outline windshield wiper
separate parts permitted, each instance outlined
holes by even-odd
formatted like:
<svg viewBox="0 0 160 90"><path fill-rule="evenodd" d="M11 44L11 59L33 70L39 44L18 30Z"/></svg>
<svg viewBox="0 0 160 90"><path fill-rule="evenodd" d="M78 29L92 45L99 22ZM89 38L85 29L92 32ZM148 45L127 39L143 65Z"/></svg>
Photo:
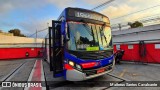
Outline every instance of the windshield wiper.
<svg viewBox="0 0 160 90"><path fill-rule="evenodd" d="M107 37L104 35L104 32L103 32L104 30L103 25L102 28L100 29L101 38L102 36L104 37L107 44ZM103 32L103 35L102 35L102 32ZM102 41L103 42L103 41ZM103 43L102 43L103 44Z"/></svg>
<svg viewBox="0 0 160 90"><path fill-rule="evenodd" d="M86 26L86 25L90 26L86 23L85 24L81 24L85 27L85 29L92 37L92 34L89 30L91 29Z"/></svg>
<svg viewBox="0 0 160 90"><path fill-rule="evenodd" d="M81 24L85 27L85 29L92 37L92 32L88 31L91 29L86 26L89 26L88 23L87 23L83 20L80 21L84 23L85 24Z"/></svg>
<svg viewBox="0 0 160 90"><path fill-rule="evenodd" d="M91 28L86 27L89 26L88 24L84 22L86 24L82 24L85 28L85 29L93 38L93 42L95 46L96 43L93 31L92 25L91 24ZM91 30L91 31L90 32L90 30Z"/></svg>

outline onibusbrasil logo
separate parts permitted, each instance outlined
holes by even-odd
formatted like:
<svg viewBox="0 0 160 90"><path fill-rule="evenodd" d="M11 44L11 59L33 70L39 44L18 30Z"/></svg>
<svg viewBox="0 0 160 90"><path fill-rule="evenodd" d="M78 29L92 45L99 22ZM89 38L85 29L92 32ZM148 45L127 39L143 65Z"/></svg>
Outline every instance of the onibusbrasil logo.
<svg viewBox="0 0 160 90"><path fill-rule="evenodd" d="M2 87L42 87L42 84L41 83L33 82L2 82Z"/></svg>

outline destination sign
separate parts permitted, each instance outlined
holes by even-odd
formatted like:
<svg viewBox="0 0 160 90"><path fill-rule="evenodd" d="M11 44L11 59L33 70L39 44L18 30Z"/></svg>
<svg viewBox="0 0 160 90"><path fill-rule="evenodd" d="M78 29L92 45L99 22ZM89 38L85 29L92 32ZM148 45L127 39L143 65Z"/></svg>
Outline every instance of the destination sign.
<svg viewBox="0 0 160 90"><path fill-rule="evenodd" d="M89 13L85 12L75 12L75 16L77 17L86 18L92 19L100 21L103 21L103 16Z"/></svg>
<svg viewBox="0 0 160 90"><path fill-rule="evenodd" d="M109 23L109 21L108 17L105 16L99 13L92 11L83 9L73 8L68 8L67 13L67 19L68 19L72 21L76 21L85 20L85 22L95 23L99 23L100 24L101 22L101 25L103 21L104 22Z"/></svg>

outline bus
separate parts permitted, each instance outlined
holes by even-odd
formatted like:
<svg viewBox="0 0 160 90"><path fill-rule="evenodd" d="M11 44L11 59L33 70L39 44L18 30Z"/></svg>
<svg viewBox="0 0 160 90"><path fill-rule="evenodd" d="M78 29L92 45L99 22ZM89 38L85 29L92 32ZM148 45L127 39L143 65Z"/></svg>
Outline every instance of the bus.
<svg viewBox="0 0 160 90"><path fill-rule="evenodd" d="M58 20L52 20L52 25L49 29L48 33L45 38L44 41L44 49L43 58L49 63L50 69L53 73L53 78L62 77L66 80L71 81L81 81L97 77L103 75L112 71L114 67L115 63L114 55L113 53L112 38L110 24L109 18L106 16L97 12L85 9L79 8L73 8L69 7L64 9L64 10L59 17Z"/></svg>

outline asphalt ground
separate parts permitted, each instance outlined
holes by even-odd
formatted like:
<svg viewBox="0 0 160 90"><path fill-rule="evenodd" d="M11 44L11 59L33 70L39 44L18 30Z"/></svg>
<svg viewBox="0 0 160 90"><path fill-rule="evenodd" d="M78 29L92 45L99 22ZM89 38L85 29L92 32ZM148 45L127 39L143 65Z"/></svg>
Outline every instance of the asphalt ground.
<svg viewBox="0 0 160 90"><path fill-rule="evenodd" d="M2 82L2 79L6 76L12 71L15 69L17 68L15 67L17 67L21 64L25 62L24 60L15 60L11 61L7 60L8 61L0 61L0 79Z"/></svg>
<svg viewBox="0 0 160 90"><path fill-rule="evenodd" d="M127 62L123 61L123 62L120 63L122 64L117 64L115 67L113 72L110 73L113 74L121 78L124 78L131 81L160 81L160 64L145 64L141 63Z"/></svg>
<svg viewBox="0 0 160 90"><path fill-rule="evenodd" d="M34 64L36 59L23 59L19 60L12 60L8 61L10 60L5 61L4 59L4 61L0 61L0 73L1 77L0 79L1 83L3 81L13 81L17 82L22 81L27 81L28 79ZM6 87L8 88L0 88L0 90L22 90L25 88L10 88Z"/></svg>
<svg viewBox="0 0 160 90"><path fill-rule="evenodd" d="M44 75L46 86L47 87L42 89L59 90L83 90L160 90L160 87L116 87L110 86L109 82L110 83L113 82L115 83L124 84L129 81L131 82L134 81L159 81L160 83L160 65L158 64L144 64L146 65L139 63L121 62L121 65L117 64L112 72L99 77L88 80L81 82L72 82L64 80L64 78L53 78L53 74L49 69L49 65L47 62L43 61L42 64L43 62L42 66L44 71ZM29 77L30 76L33 69L36 68L34 65L37 59L22 59L20 60L6 60L0 61L0 81L28 81ZM25 88L0 88L0 90L22 90Z"/></svg>
<svg viewBox="0 0 160 90"><path fill-rule="evenodd" d="M121 78L125 78L126 80L126 81L121 83L127 83L127 81L129 81L133 82L131 81L135 82L134 81L145 83L146 80L148 82L152 81L150 82L154 81L158 82L160 85L160 64L146 64L134 62L130 62L122 61L121 64L117 64L115 67L113 72L111 72L111 74L116 75L116 76ZM107 90L160 90L160 87L112 87Z"/></svg>

